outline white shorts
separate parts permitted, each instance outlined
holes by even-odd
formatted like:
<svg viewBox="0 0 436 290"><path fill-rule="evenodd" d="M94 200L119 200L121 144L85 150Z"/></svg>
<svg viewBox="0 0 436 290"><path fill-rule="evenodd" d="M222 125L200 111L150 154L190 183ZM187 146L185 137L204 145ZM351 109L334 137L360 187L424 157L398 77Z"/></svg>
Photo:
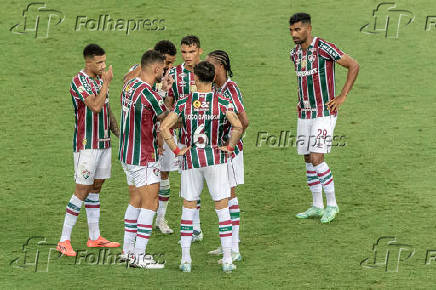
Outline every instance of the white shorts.
<svg viewBox="0 0 436 290"><path fill-rule="evenodd" d="M234 187L241 184L244 184L244 166L243 155L243 151L240 151L236 156L235 158L229 158L227 163L229 180L230 187Z"/></svg>
<svg viewBox="0 0 436 290"><path fill-rule="evenodd" d="M297 151L299 155L307 155L311 152L318 153L329 153L331 149L333 139L333 135L337 117L335 116L329 116L325 117L321 117L310 119L298 119L297 128Z"/></svg>
<svg viewBox="0 0 436 290"><path fill-rule="evenodd" d="M94 184L94 179L109 179L111 176L111 148L107 148L105 149L84 149L77 152L73 152L74 164L74 172L75 184L90 185Z"/></svg>
<svg viewBox="0 0 436 290"><path fill-rule="evenodd" d="M159 166L158 162L150 162L145 166L132 165L121 162L122 166L127 178L127 183L129 186L134 185L135 187L139 187L156 183L160 183L160 173Z"/></svg>
<svg viewBox="0 0 436 290"><path fill-rule="evenodd" d="M226 163L219 164L200 168L195 168L184 170L182 170L181 177L181 186L180 193L181 197L188 201L195 201L200 199L200 196L203 189L204 181L205 179L211 196L214 201L218 201L230 197L230 187L228 178L227 165Z"/></svg>
<svg viewBox="0 0 436 290"><path fill-rule="evenodd" d="M179 158L175 156L175 155L171 150L167 144L168 143L164 142L163 147L164 151L162 156L160 156L159 160L160 166L160 170L166 172L174 171L178 171L179 169ZM177 143L176 137L174 135L174 141Z"/></svg>

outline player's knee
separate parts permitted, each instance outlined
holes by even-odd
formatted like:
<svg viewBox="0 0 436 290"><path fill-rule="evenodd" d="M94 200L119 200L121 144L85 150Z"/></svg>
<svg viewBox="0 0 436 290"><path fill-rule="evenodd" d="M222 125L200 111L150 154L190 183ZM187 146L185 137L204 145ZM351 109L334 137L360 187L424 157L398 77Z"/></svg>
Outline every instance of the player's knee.
<svg viewBox="0 0 436 290"><path fill-rule="evenodd" d="M231 190L231 199L235 198L236 196L236 187L232 187Z"/></svg>
<svg viewBox="0 0 436 290"><path fill-rule="evenodd" d="M320 164L324 161L324 155L320 153L312 153L311 156L311 162L313 166L316 166Z"/></svg>
<svg viewBox="0 0 436 290"><path fill-rule="evenodd" d="M166 180L169 179L169 172L165 172L161 171L161 178L162 180Z"/></svg>
<svg viewBox="0 0 436 290"><path fill-rule="evenodd" d="M99 193L101 190L102 186L104 182L104 180L95 180L94 182L92 191L95 193Z"/></svg>
<svg viewBox="0 0 436 290"><path fill-rule="evenodd" d="M185 208L189 208L193 209L197 208L197 201L189 201L185 199L184 198L183 205Z"/></svg>
<svg viewBox="0 0 436 290"><path fill-rule="evenodd" d="M215 209L219 210L224 208L228 207L228 198L225 198L218 201L215 201Z"/></svg>

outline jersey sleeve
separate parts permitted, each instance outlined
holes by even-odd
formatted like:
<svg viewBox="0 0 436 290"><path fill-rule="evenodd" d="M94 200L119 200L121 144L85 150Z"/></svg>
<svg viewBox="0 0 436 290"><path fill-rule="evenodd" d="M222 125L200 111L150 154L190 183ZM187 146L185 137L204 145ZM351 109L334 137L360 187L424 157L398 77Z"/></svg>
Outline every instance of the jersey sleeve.
<svg viewBox="0 0 436 290"><path fill-rule="evenodd" d="M239 114L240 113L245 111L245 107L243 101L242 95L239 89L236 85L233 85L229 87L229 91L231 95L231 100L234 106L234 111Z"/></svg>
<svg viewBox="0 0 436 290"><path fill-rule="evenodd" d="M145 89L143 93L144 96L146 100L149 104L156 116L158 116L167 111L167 109L162 98L161 99L160 95L155 92L151 92L146 89Z"/></svg>
<svg viewBox="0 0 436 290"><path fill-rule="evenodd" d="M344 52L338 48L337 48L335 44L331 43L321 40L319 40L319 45L318 43L319 51L319 55L324 58L328 60L337 61L341 59L344 54Z"/></svg>
<svg viewBox="0 0 436 290"><path fill-rule="evenodd" d="M180 117L182 117L186 103L186 100L184 99L182 100L178 100L175 105L174 108L173 112L177 114Z"/></svg>
<svg viewBox="0 0 436 290"><path fill-rule="evenodd" d="M89 83L87 78L85 76L79 75L73 78L71 87L74 92L77 93L75 97L83 101L85 101L89 96L94 94Z"/></svg>

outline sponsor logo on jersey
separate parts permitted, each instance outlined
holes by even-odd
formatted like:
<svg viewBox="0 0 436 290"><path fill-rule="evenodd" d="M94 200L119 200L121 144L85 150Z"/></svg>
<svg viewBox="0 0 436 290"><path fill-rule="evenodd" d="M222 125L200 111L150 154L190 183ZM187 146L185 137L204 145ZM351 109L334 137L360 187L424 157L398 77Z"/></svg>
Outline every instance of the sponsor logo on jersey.
<svg viewBox="0 0 436 290"><path fill-rule="evenodd" d="M303 77L311 75L318 73L318 69L316 68L314 68L308 71L296 71L297 76L299 77Z"/></svg>
<svg viewBox="0 0 436 290"><path fill-rule="evenodd" d="M77 88L78 92L81 94L83 94L85 92L85 88L82 86L81 86Z"/></svg>
<svg viewBox="0 0 436 290"><path fill-rule="evenodd" d="M193 103L194 110L197 111L208 111L210 106L210 102L195 100Z"/></svg>
<svg viewBox="0 0 436 290"><path fill-rule="evenodd" d="M82 143L85 147L87 144L87 139L85 139L87 138L83 139Z"/></svg>

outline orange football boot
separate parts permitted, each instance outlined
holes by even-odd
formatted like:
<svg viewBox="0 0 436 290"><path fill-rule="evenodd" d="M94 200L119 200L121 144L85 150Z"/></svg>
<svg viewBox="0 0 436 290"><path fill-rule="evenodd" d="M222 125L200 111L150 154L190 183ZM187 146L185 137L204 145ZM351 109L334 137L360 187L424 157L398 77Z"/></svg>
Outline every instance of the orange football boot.
<svg viewBox="0 0 436 290"><path fill-rule="evenodd" d="M73 249L71 245L70 240L66 240L63 242L58 242L56 249L58 251L64 255L67 256L76 256L76 253Z"/></svg>
<svg viewBox="0 0 436 290"><path fill-rule="evenodd" d="M97 240L90 240L90 238L87 242L87 247L104 247L111 248L120 247L120 243L116 242L111 242L100 236L99 237Z"/></svg>

